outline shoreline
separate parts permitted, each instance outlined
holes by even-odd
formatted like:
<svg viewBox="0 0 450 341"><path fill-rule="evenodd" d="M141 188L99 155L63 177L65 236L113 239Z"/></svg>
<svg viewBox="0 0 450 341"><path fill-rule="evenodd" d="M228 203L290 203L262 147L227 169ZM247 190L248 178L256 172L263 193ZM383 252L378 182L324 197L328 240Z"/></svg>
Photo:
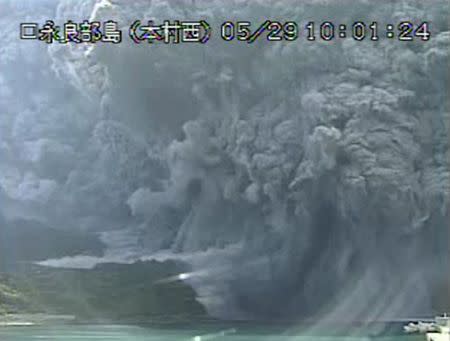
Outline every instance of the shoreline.
<svg viewBox="0 0 450 341"><path fill-rule="evenodd" d="M10 314L0 315L0 327L24 327L41 325L50 324L62 324L73 323L76 321L76 317L72 315L56 315L41 313L29 314Z"/></svg>

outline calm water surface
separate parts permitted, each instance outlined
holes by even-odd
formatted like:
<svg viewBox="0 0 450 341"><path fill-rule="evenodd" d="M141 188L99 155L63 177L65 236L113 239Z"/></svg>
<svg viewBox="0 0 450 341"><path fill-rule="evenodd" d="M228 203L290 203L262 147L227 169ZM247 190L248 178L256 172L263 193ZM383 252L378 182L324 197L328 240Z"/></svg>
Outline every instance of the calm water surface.
<svg viewBox="0 0 450 341"><path fill-rule="evenodd" d="M352 341L367 340L390 341L414 341L425 340L425 336L391 335L379 337L357 336L347 336L299 335L293 332L287 332L280 329L267 328L263 327L245 328L226 326L202 328L179 328L175 329L112 325L98 325L92 326L84 325L60 326L5 327L0 329L0 341L27 341L46 340L69 341L99 341L103 340L122 341L206 341L210 340L225 341L328 341L337 340L342 341L347 340Z"/></svg>

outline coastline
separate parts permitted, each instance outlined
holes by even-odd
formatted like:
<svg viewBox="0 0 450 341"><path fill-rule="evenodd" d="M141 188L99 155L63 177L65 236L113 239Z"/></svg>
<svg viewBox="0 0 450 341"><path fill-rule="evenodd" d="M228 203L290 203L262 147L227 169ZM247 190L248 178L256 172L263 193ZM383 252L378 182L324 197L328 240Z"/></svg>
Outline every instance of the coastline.
<svg viewBox="0 0 450 341"><path fill-rule="evenodd" d="M73 323L76 321L76 317L73 315L55 315L42 313L18 314L8 314L0 315L0 327L23 327L40 325L49 324L60 324Z"/></svg>

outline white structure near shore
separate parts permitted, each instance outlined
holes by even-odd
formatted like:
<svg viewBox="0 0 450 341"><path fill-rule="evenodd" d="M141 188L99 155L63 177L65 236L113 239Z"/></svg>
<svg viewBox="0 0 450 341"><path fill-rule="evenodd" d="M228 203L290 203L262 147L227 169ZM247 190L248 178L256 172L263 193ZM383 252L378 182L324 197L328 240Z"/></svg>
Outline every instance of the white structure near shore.
<svg viewBox="0 0 450 341"><path fill-rule="evenodd" d="M443 314L445 315L436 317L434 321L430 323L422 322L419 321L417 324L411 323L404 327L405 332L410 333L426 333L426 341L450 341L450 318L447 314Z"/></svg>

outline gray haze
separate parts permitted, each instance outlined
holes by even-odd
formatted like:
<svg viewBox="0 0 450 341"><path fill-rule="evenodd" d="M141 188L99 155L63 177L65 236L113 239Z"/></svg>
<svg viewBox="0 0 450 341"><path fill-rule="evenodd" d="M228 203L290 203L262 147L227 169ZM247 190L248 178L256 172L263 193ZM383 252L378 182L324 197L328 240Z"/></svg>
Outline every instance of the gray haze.
<svg viewBox="0 0 450 341"><path fill-rule="evenodd" d="M297 318L319 316L324 320L373 320L432 314L431 302L437 286L448 277L450 179L448 74L450 41L448 1L250 1L144 1L113 0L114 7L100 6L101 0L17 1L0 0L1 43L0 48L0 173L2 224L22 217L60 228L103 232L113 240L107 253L118 260L129 251L136 257L182 259L190 264L193 272L186 276L211 314L225 318ZM431 21L432 36L429 42L400 42L396 40L307 42L303 35L295 42L224 43L218 36L218 28L223 20L250 20L255 25L268 18L304 22L308 20L352 23L357 20L397 23L403 20ZM19 22L55 19L59 24L68 19L79 21L87 18L114 19L124 25L124 43L115 46L71 47L18 40ZM207 45L136 46L129 43L126 26L135 20L207 19L216 31Z"/></svg>

